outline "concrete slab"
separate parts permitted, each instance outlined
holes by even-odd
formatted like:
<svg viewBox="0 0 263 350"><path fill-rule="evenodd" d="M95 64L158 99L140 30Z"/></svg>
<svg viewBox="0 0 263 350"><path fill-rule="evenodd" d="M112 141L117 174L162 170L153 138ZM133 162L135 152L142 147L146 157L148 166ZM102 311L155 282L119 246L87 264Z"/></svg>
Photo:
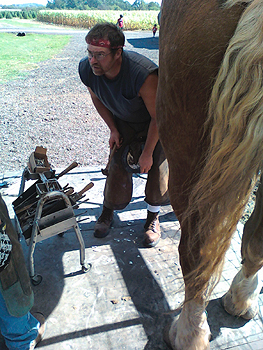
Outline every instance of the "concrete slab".
<svg viewBox="0 0 263 350"><path fill-rule="evenodd" d="M184 296L183 281L179 262L178 247L180 236L179 225L170 205L164 206L161 211L160 219L162 231L162 239L156 248L146 249L142 246L143 227L146 216L146 206L144 195L145 176L134 176L134 189L132 202L122 211L114 212L114 223L109 235L103 239L93 238L93 227L101 211L105 178L98 167L75 169L58 180L61 185L70 184L78 192L90 181L94 182L94 187L88 191L86 196L89 200L85 202L75 211L85 244L86 262L92 264L91 271L82 274L80 263L79 244L74 231L69 229L62 237L57 235L41 242L37 243L35 253L35 271L43 276L41 284L33 287L35 295L35 305L32 311L41 311L46 316L48 323L45 339L37 346L46 350L117 350L121 349L134 350L167 350L162 338L162 334L165 324L180 306ZM250 322L228 315L221 306L220 299L228 289L234 276L240 267L240 244L243 225L239 225L227 255L224 271L220 281L213 293L208 308L208 321L212 332L211 349L219 350L226 349L263 349L263 332L262 316L263 310L263 295L260 296L260 313ZM14 217L12 203L18 196L21 173L5 173L0 176L0 180L7 182L7 187L1 187L0 191L8 206L11 217ZM23 239L22 244L26 258L28 254L28 247ZM2 337L0 338L0 349L6 350ZM27 181L26 186L32 185L33 181Z"/></svg>

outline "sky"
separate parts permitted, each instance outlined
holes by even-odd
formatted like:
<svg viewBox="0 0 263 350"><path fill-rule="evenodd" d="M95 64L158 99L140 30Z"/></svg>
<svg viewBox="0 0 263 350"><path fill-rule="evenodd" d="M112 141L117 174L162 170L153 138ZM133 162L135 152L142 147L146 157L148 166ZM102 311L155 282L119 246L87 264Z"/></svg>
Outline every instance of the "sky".
<svg viewBox="0 0 263 350"><path fill-rule="evenodd" d="M47 4L47 0L0 0L0 5L7 5L18 4L31 3L35 3L40 4L45 6ZM151 1L158 2L160 5L162 0L145 0L146 4L147 3ZM134 2L134 0L128 0L132 5Z"/></svg>

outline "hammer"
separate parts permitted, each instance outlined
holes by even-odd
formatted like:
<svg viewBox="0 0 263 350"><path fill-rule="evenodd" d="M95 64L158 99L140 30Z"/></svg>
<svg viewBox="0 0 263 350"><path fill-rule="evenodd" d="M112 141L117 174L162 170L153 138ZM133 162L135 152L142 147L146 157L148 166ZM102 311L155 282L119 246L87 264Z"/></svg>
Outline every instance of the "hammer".
<svg viewBox="0 0 263 350"><path fill-rule="evenodd" d="M113 157L116 151L117 147L116 142L113 147L110 151L110 153L107 165L106 166L104 169L101 169L102 174L106 176L108 176L109 172L108 170Z"/></svg>
<svg viewBox="0 0 263 350"><path fill-rule="evenodd" d="M56 176L57 179L69 172L71 170L78 166L78 163L76 162L74 162L70 165L64 170L59 174L57 175Z"/></svg>
<svg viewBox="0 0 263 350"><path fill-rule="evenodd" d="M72 194L71 192L69 195L70 199L74 202L75 205L76 203L79 199L81 199L85 192L92 188L95 185L93 184L95 183L91 182L87 185L80 191Z"/></svg>

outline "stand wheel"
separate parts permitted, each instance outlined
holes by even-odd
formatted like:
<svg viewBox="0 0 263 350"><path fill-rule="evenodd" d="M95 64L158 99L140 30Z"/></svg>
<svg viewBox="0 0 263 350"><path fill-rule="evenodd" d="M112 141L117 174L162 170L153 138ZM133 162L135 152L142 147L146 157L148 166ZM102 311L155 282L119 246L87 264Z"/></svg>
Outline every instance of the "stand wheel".
<svg viewBox="0 0 263 350"><path fill-rule="evenodd" d="M38 274L34 275L35 276L31 277L31 283L35 286L39 285L40 284L42 280L42 276L40 275L36 275Z"/></svg>
<svg viewBox="0 0 263 350"><path fill-rule="evenodd" d="M82 272L85 273L87 273L91 268L92 266L89 262L87 266L87 267L84 265L82 265Z"/></svg>

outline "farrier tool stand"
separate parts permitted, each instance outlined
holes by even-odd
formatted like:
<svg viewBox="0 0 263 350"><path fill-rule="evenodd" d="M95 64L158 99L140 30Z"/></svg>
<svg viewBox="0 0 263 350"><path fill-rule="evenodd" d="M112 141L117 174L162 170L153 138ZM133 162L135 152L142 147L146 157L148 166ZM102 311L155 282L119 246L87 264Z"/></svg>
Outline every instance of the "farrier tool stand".
<svg viewBox="0 0 263 350"><path fill-rule="evenodd" d="M35 152L32 153L29 159L28 165L25 169L22 176L19 193L19 197L13 202L17 225L20 233L24 235L26 242L29 246L28 260L29 266L29 274L33 285L37 285L43 280L40 275L35 274L34 265L34 254L36 243L58 234L61 234L72 228L74 229L78 240L80 244L80 262L83 272L89 271L91 264L85 265L85 246L84 241L74 214L74 208L78 207L77 202L84 197L84 193L94 186L92 182L85 186L81 191L74 193L74 189L67 185L62 188L57 180L78 165L75 161L61 173L55 176L55 171L51 169L46 157L46 149L41 147L37 147ZM24 190L26 180L37 180L34 184L25 191Z"/></svg>

